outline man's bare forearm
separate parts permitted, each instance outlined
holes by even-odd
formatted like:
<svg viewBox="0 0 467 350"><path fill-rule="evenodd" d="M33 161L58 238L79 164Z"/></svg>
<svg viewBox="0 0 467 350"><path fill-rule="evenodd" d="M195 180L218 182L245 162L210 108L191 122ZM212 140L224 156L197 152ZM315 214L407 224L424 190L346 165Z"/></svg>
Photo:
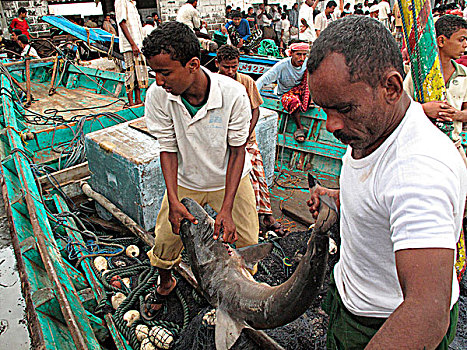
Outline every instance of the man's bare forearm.
<svg viewBox="0 0 467 350"><path fill-rule="evenodd" d="M166 185L167 191L167 195L169 203L171 203L179 201L178 196L178 183L177 179L178 171L178 162L177 153L171 152L161 152L160 154L161 166Z"/></svg>
<svg viewBox="0 0 467 350"><path fill-rule="evenodd" d="M449 312L442 308L432 304L428 305L427 301L404 301L388 319L372 339L366 348L367 350L374 349L400 349L404 348L409 349L435 349L439 344L446 333L449 325Z"/></svg>
<svg viewBox="0 0 467 350"><path fill-rule="evenodd" d="M404 300L388 319L368 344L367 349L434 349L438 346L448 329L452 287L454 250L443 248L421 248L400 250L395 252L396 268Z"/></svg>
<svg viewBox="0 0 467 350"><path fill-rule="evenodd" d="M249 135L250 136L254 130L259 118L259 107L252 109L252 117L250 122Z"/></svg>
<svg viewBox="0 0 467 350"><path fill-rule="evenodd" d="M244 164L245 158L245 145L238 147L229 147L230 153L227 169L226 177L225 192L224 198L221 210L227 210L230 212L232 211L234 199L240 182Z"/></svg>

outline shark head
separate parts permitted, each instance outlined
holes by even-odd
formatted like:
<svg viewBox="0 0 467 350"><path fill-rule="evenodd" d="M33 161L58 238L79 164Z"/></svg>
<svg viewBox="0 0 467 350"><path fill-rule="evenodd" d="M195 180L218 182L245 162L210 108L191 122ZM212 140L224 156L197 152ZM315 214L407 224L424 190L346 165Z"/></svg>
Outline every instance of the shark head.
<svg viewBox="0 0 467 350"><path fill-rule="evenodd" d="M181 202L199 223L195 225L186 219L182 221L180 229L180 235L186 249L190 250L190 246L194 245L196 247L210 245L208 244L213 242L211 229L213 229L214 221L196 201L190 198L183 198Z"/></svg>
<svg viewBox="0 0 467 350"><path fill-rule="evenodd" d="M187 220L183 220L180 227L180 236L190 261L195 276L201 278L198 274L200 273L200 268L208 266L217 267L213 262L217 259L223 261L229 258L226 250L220 242L213 239L214 225L214 221L197 202L190 198L184 198L181 202L193 216L197 219L198 223L194 224ZM208 282L202 278L199 282L202 284Z"/></svg>

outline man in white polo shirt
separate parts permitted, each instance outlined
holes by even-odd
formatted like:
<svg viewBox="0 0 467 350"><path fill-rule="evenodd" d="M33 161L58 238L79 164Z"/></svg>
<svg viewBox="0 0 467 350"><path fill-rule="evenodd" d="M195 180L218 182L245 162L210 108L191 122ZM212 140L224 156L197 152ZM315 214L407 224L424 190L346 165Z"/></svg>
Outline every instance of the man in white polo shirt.
<svg viewBox="0 0 467 350"><path fill-rule="evenodd" d="M159 268L161 280L157 289L158 295L168 295L176 285L169 269L179 263L182 243L178 235L181 221L185 218L195 222L194 218L179 201L185 197L190 197L202 205L209 204L218 212L215 223L214 239L218 237L222 226L224 242L236 242L237 247L241 247L256 244L258 240L259 226L254 192L249 177L252 162L244 156L251 115L251 109L246 90L241 84L228 77L210 72L200 66L200 48L196 36L187 25L177 22L166 22L152 32L144 41L143 52L156 75L156 83L148 89L145 112L148 129L159 140L161 165L167 188L157 220L155 231L155 245L149 253L151 264Z"/></svg>

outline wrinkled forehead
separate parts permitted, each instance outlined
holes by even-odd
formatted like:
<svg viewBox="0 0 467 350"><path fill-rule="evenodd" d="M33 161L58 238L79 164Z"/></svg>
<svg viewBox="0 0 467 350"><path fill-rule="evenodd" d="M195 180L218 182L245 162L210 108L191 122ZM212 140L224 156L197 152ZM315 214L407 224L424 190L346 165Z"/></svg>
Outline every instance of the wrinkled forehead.
<svg viewBox="0 0 467 350"><path fill-rule="evenodd" d="M292 54L305 55L308 53L307 50L291 50Z"/></svg>
<svg viewBox="0 0 467 350"><path fill-rule="evenodd" d="M339 54L332 54L327 56L313 73L308 75L308 84L314 101L317 105L324 106L334 105L334 103L356 99L363 94L371 93L369 85L361 81L357 82L352 82L350 76L349 70L345 62L345 58Z"/></svg>

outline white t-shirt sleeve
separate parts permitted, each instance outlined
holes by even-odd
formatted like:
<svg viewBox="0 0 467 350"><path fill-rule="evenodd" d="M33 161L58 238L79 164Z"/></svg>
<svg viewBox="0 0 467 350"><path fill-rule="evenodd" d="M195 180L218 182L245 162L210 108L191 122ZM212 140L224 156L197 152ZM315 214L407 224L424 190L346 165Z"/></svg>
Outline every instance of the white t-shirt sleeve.
<svg viewBox="0 0 467 350"><path fill-rule="evenodd" d="M151 88L147 90L145 113L145 118L148 129L151 134L158 139L160 146L160 152L178 152L178 146L173 123L173 119L169 116L165 114L163 110L154 102L157 97L154 97L154 92Z"/></svg>
<svg viewBox="0 0 467 350"><path fill-rule="evenodd" d="M324 15L320 14L316 16L315 21L315 30L323 31L325 28L325 19Z"/></svg>
<svg viewBox="0 0 467 350"><path fill-rule="evenodd" d="M194 29L200 29L201 25L201 21L199 12L195 9L194 8L193 15L193 21Z"/></svg>
<svg viewBox="0 0 467 350"><path fill-rule="evenodd" d="M231 117L229 121L228 127L227 140L229 145L235 147L242 146L247 140L249 133L249 129L251 117L251 107L249 99L245 87L243 93L238 95L238 96L232 107Z"/></svg>
<svg viewBox="0 0 467 350"><path fill-rule="evenodd" d="M414 87L412 77L411 71L409 71L406 76L403 83L404 91L413 99L415 99Z"/></svg>
<svg viewBox="0 0 467 350"><path fill-rule="evenodd" d="M115 9L116 19L118 26L124 19L126 22L127 18L127 9L124 1L122 0L116 0L115 3Z"/></svg>
<svg viewBox="0 0 467 350"><path fill-rule="evenodd" d="M427 248L442 248L455 249L458 238L460 232L455 232L455 219L459 206L459 201L465 201L465 198L459 198L463 190L459 188L461 181L446 165L430 157L418 155L400 162L394 166L392 176L384 178L391 179L385 184L380 184L385 206L390 214L389 222L394 251L406 249Z"/></svg>

